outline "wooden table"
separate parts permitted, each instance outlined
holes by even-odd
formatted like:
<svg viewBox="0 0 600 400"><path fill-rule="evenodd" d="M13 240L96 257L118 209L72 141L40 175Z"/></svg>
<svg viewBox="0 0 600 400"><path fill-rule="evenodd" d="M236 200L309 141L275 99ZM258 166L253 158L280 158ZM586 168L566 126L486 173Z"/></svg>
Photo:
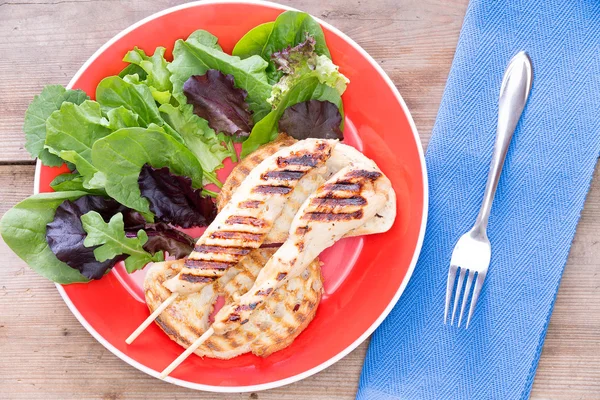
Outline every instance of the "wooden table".
<svg viewBox="0 0 600 400"><path fill-rule="evenodd" d="M257 393L217 395L197 392L171 385L150 377L123 362L94 340L68 310L52 283L34 273L1 242L0 254L5 261L0 271L0 399L76 399L91 398L114 399L174 398L219 399L288 399L293 400L354 399L366 347L366 342L337 364L310 378L283 388ZM47 84L67 84L75 72L97 48L127 26L155 12L182 2L163 0L144 1L38 0L0 1L0 214L31 193L35 165L25 150L22 130L23 116L29 101ZM468 0L285 0L286 4L302 9L331 23L353 38L377 60L395 83L409 106L425 147L428 142L449 69ZM596 173L571 252L551 321L533 389L532 399L599 399L600 393L600 176Z"/></svg>

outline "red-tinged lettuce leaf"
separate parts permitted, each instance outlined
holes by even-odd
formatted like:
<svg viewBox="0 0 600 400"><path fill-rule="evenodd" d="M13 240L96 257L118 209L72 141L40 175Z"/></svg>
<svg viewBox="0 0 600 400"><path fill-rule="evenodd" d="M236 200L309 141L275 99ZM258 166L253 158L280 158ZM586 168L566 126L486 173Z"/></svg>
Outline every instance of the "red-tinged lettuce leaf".
<svg viewBox="0 0 600 400"><path fill-rule="evenodd" d="M146 233L148 237L148 241L143 246L144 250L154 254L160 251L167 251L169 255L178 259L188 256L192 251L194 247L195 241L192 237L183 232L176 229L165 223L157 223L155 224L149 224L144 227ZM136 231L128 231L126 236L131 237L136 236Z"/></svg>
<svg viewBox="0 0 600 400"><path fill-rule="evenodd" d="M66 200L57 208L53 221L46 225L46 240L51 250L59 260L77 270L88 279L99 279L119 261L126 257L120 256L99 263L94 256L94 249L98 246L92 247L85 247L83 243L87 234L82 225L80 217L88 212L93 210L99 212L107 222L111 216L119 212L126 212L126 208L113 200L102 196L87 195L73 201Z"/></svg>
<svg viewBox="0 0 600 400"><path fill-rule="evenodd" d="M224 133L229 136L246 137L250 134L252 123L252 115L246 100L247 94L245 90L235 87L233 75L224 75L221 71L210 69L203 75L193 75L183 84L183 91L189 104L193 105L194 113L207 120L210 127L218 133Z"/></svg>
<svg viewBox="0 0 600 400"><path fill-rule="evenodd" d="M138 180L141 194L149 201L150 209L160 221L186 228L205 226L214 220L217 212L216 206L211 197L202 196L201 189L193 189L191 178L171 174L167 167L156 169L147 164L142 167Z"/></svg>
<svg viewBox="0 0 600 400"><path fill-rule="evenodd" d="M279 131L284 132L299 140L310 138L333 139L343 140L343 134L340 128L342 117L337 106L329 101L310 100L304 102L298 103L286 109L279 121Z"/></svg>

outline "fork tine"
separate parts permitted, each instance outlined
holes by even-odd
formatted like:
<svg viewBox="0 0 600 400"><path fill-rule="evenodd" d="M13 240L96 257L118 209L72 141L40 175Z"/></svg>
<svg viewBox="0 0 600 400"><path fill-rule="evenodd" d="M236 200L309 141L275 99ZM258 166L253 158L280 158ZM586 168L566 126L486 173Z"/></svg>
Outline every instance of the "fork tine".
<svg viewBox="0 0 600 400"><path fill-rule="evenodd" d="M453 310L451 320L451 325L452 325L454 321L455 315L459 301L463 283L465 274L465 268L460 267L460 272L458 280L457 288L454 300Z"/></svg>
<svg viewBox="0 0 600 400"><path fill-rule="evenodd" d="M467 279L465 287L465 291L464 293L459 316L458 325L456 326L460 327L463 315L468 299L469 296L472 283L475 272L473 272L468 270L466 271L467 275Z"/></svg>
<svg viewBox="0 0 600 400"><path fill-rule="evenodd" d="M472 298L470 306L469 311L468 317L465 329L468 328L480 293L484 280L485 280L486 272L479 272L476 280Z"/></svg>
<svg viewBox="0 0 600 400"><path fill-rule="evenodd" d="M451 265L449 269L447 282L447 286L445 303L444 320L444 324L448 323L447 322L447 318L450 306L450 302L452 297L452 293L453 287L455 281L457 269L457 265Z"/></svg>

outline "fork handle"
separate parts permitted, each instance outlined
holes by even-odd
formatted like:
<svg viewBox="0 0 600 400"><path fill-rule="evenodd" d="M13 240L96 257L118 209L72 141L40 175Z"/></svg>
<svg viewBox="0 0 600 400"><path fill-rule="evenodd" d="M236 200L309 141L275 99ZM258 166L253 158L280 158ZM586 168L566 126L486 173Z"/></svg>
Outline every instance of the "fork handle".
<svg viewBox="0 0 600 400"><path fill-rule="evenodd" d="M530 92L532 81L532 66L529 56L522 50L513 57L508 65L503 78L500 91L499 102L497 132L489 173L482 203L474 228L483 234L486 230L492 204L510 142L525 105Z"/></svg>

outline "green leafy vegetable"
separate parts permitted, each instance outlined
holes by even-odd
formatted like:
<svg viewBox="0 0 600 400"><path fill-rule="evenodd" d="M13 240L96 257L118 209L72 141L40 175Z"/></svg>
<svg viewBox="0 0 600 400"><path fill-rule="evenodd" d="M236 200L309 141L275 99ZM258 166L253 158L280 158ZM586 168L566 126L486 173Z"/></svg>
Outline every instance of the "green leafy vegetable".
<svg viewBox="0 0 600 400"><path fill-rule="evenodd" d="M148 201L141 197L138 181L138 177L143 164L149 164L155 168L168 167L173 174L190 177L195 188L202 188L202 168L197 159L185 146L178 142L171 136L155 130L140 128L123 128L95 142L92 151L92 163L104 174L106 192L110 196L124 205L140 212L147 216L151 216Z"/></svg>
<svg viewBox="0 0 600 400"><path fill-rule="evenodd" d="M113 131L123 128L130 127L139 127L138 117L135 113L128 109L122 106L118 106L120 107L111 109L107 113L108 127Z"/></svg>
<svg viewBox="0 0 600 400"><path fill-rule="evenodd" d="M279 71L283 72L283 76L273 87L271 96L267 101L276 107L281 99L289 89L295 85L298 80L313 76L318 78L320 83L325 84L337 90L341 96L344 92L349 81L344 75L339 72L339 67L334 64L329 58L323 55L318 55L315 51L315 41L312 37L308 37L305 41L294 47L289 47L272 54L272 60Z"/></svg>
<svg viewBox="0 0 600 400"><path fill-rule="evenodd" d="M100 246L94 249L94 256L98 262L104 262L120 255L129 255L125 260L125 266L128 273L141 269L149 262L163 261L164 257L162 251L152 255L144 250L143 246L148 240L148 236L143 230L139 230L136 238L131 238L126 236L122 213L115 214L107 224L97 211L91 211L80 217L84 230L88 233L83 243L87 247Z"/></svg>
<svg viewBox="0 0 600 400"><path fill-rule="evenodd" d="M102 195L106 195L105 191L99 188L93 189L84 187L84 178L78 173L64 173L55 177L50 184L51 188L55 191L83 191L92 194Z"/></svg>
<svg viewBox="0 0 600 400"><path fill-rule="evenodd" d="M309 35L315 39L315 52L319 55L323 55L330 58L330 53L326 44L323 32L320 26L309 14L295 11L286 11L279 15L273 24L271 31L267 34L268 26L261 25L248 32L236 45L233 51L233 55L244 58L256 55L261 57L270 64L267 71L271 83L277 82L282 75L276 71L276 67L271 60L271 57L275 52L280 51L288 47L293 47L305 41Z"/></svg>
<svg viewBox="0 0 600 400"><path fill-rule="evenodd" d="M133 84L117 76L112 76L104 79L100 82L96 90L96 99L105 109L117 108L122 106L138 116L139 123L146 127L152 123L162 126L163 122L151 92L147 85L139 84Z"/></svg>
<svg viewBox="0 0 600 400"><path fill-rule="evenodd" d="M50 249L46 239L46 225L52 221L57 207L65 200L74 200L88 193L83 192L71 191L69 192L45 193L32 196L22 201L5 213L0 222L0 232L6 244L37 273L57 283L66 284L78 282L87 282L88 280L76 270L57 259Z"/></svg>
<svg viewBox="0 0 600 400"><path fill-rule="evenodd" d="M133 64L130 64L124 68L118 75L119 77L124 78L129 75L138 75L139 79L143 81L145 79L146 79L147 74L146 73L142 68L137 65Z"/></svg>
<svg viewBox="0 0 600 400"><path fill-rule="evenodd" d="M158 47L152 56L147 56L144 51L136 47L127 53L123 60L139 67L144 71L146 76L143 78L138 75L140 81L148 86L155 100L162 104L167 104L170 100L171 96L172 86L170 79L170 73L167 68L168 62L164 59L165 47Z"/></svg>
<svg viewBox="0 0 600 400"><path fill-rule="evenodd" d="M263 118L272 108L265 100L271 95L271 86L268 82L266 72L268 63L256 55L243 60L237 57L224 53L218 45L216 37L205 31L200 30L191 34L187 40L177 40L173 51L174 61L169 64L168 68L172 75L171 80L173 84L173 96L182 104L186 104L186 99L183 93L183 85L191 75L202 75L210 69L216 69L227 75L233 75L236 87L246 90L248 94L247 101L254 114L253 118L255 122Z"/></svg>
<svg viewBox="0 0 600 400"><path fill-rule="evenodd" d="M278 124L279 120L287 108L296 104L310 100L328 101L334 104L339 108L343 123L343 107L341 98L337 90L319 82L319 78L312 76L298 80L294 86L282 97L277 107L253 127L250 137L243 144L241 156L244 157L258 148L259 146L275 139L278 134ZM344 128L341 125L340 129Z"/></svg>
<svg viewBox="0 0 600 400"><path fill-rule="evenodd" d="M46 136L46 121L53 112L60 109L61 105L66 102L76 104L80 104L89 97L81 90L68 90L59 85L49 85L44 88L40 94L34 97L25 114L24 129L26 140L25 146L32 157L40 159L44 165L51 166L59 166L64 163L59 157L51 153L44 147Z"/></svg>
<svg viewBox="0 0 600 400"><path fill-rule="evenodd" d="M205 172L214 170L222 167L223 160L228 157L235 157L235 150L224 147L221 143L222 141L208 125L208 122L194 114L191 105L186 104L178 108L166 103L159 108L162 116L168 124L180 134L189 150L195 155ZM215 177L211 182L220 185ZM212 174L205 174L208 178Z"/></svg>
<svg viewBox="0 0 600 400"><path fill-rule="evenodd" d="M94 142L99 139L108 135L112 132L108 127L108 122L102 115L100 105L94 101L86 100L80 105L65 102L58 111L53 112L46 122L46 145L51 152L74 164L83 178L84 187L91 187L89 181L98 170L92 165L91 154L91 149Z"/></svg>

